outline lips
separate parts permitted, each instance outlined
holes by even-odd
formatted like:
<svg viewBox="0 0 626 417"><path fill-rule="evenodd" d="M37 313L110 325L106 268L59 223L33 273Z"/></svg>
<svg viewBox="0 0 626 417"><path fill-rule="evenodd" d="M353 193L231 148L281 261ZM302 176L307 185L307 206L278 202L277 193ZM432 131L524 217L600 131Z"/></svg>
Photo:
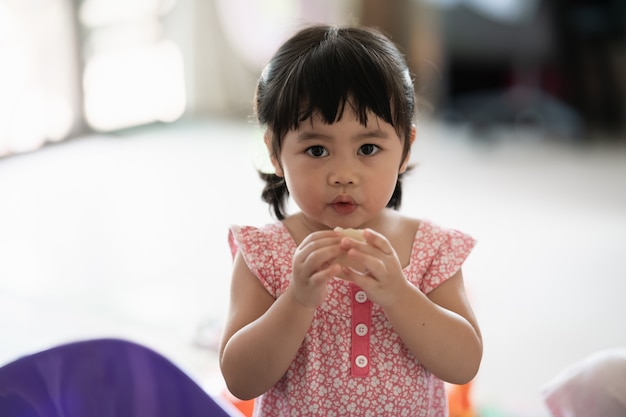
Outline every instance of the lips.
<svg viewBox="0 0 626 417"><path fill-rule="evenodd" d="M357 205L355 201L349 197L345 196L340 196L335 199L331 204L331 206L336 212L340 214L345 215L353 213L357 209Z"/></svg>

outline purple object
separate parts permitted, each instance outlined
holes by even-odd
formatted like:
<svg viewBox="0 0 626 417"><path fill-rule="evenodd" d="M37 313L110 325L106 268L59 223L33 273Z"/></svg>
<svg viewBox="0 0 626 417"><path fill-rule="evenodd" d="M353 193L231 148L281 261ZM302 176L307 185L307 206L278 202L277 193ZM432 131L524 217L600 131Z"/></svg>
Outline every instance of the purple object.
<svg viewBox="0 0 626 417"><path fill-rule="evenodd" d="M119 339L97 339L66 344L21 358L0 368L0 417L209 417L231 417L235 415L228 412L186 374L165 357L139 344Z"/></svg>

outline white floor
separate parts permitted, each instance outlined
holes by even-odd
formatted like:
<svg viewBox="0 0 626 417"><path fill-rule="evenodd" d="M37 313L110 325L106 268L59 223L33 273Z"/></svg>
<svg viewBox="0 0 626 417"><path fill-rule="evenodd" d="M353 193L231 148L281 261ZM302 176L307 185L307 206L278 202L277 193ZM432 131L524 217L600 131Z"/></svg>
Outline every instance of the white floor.
<svg viewBox="0 0 626 417"><path fill-rule="evenodd" d="M214 349L227 303L230 260L226 239L229 223L260 224L271 221L267 207L260 200L261 181L256 179L255 168L265 163L259 130L245 123L218 121L144 129L114 137L95 135L52 146L31 154L0 160L0 365L22 355L73 340L98 337L125 337L145 344L168 356L214 393L221 389ZM475 383L474 399L490 416L547 417L539 388L565 366L603 347L626 346L626 147L577 146L540 140L530 135L504 131L493 134L491 141L483 141L464 130L427 124L421 128L412 156L417 166L405 183L404 212L469 232L480 241L464 268L469 291L482 326L485 344L484 361Z"/></svg>

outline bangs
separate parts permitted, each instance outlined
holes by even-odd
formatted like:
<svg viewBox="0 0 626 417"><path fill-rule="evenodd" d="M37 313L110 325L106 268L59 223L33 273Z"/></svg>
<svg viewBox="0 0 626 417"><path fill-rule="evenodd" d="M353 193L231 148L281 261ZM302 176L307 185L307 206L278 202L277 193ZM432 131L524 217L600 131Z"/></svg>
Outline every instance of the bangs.
<svg viewBox="0 0 626 417"><path fill-rule="evenodd" d="M402 63L388 59L400 53L382 41L376 42L377 38L365 37L358 32L350 32L349 28L340 29L332 28L308 47L306 51L298 56L292 56L291 66L273 68L269 66L265 71L260 82L274 80L283 84L281 89L266 88L268 94L271 90L276 97L264 97L266 103L273 103L271 111L265 112L266 120L261 120L269 125L274 132L281 136L290 130L298 128L301 123L317 114L326 124L332 124L342 118L346 105L350 106L361 124L366 125L369 111L394 127L399 134L407 128L406 118L412 119L413 106L407 106L407 97L413 96L413 86L407 69L398 77L398 68L402 68Z"/></svg>

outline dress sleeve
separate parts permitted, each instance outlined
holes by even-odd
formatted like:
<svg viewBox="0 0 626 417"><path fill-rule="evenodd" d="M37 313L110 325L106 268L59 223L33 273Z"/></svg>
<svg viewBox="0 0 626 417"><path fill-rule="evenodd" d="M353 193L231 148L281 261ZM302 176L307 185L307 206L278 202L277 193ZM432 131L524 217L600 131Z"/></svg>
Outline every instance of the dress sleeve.
<svg viewBox="0 0 626 417"><path fill-rule="evenodd" d="M422 281L421 290L426 294L433 290L448 279L452 277L461 267L476 243L475 239L468 235L456 230L435 228L433 232L434 241L438 243L436 246L436 251Z"/></svg>
<svg viewBox="0 0 626 417"><path fill-rule="evenodd" d="M270 294L275 298L277 297L276 283L274 281L274 266L273 251L268 249L272 247L268 242L267 236L261 229L250 226L231 226L229 230L228 241L233 259L239 251L250 271L255 275Z"/></svg>

